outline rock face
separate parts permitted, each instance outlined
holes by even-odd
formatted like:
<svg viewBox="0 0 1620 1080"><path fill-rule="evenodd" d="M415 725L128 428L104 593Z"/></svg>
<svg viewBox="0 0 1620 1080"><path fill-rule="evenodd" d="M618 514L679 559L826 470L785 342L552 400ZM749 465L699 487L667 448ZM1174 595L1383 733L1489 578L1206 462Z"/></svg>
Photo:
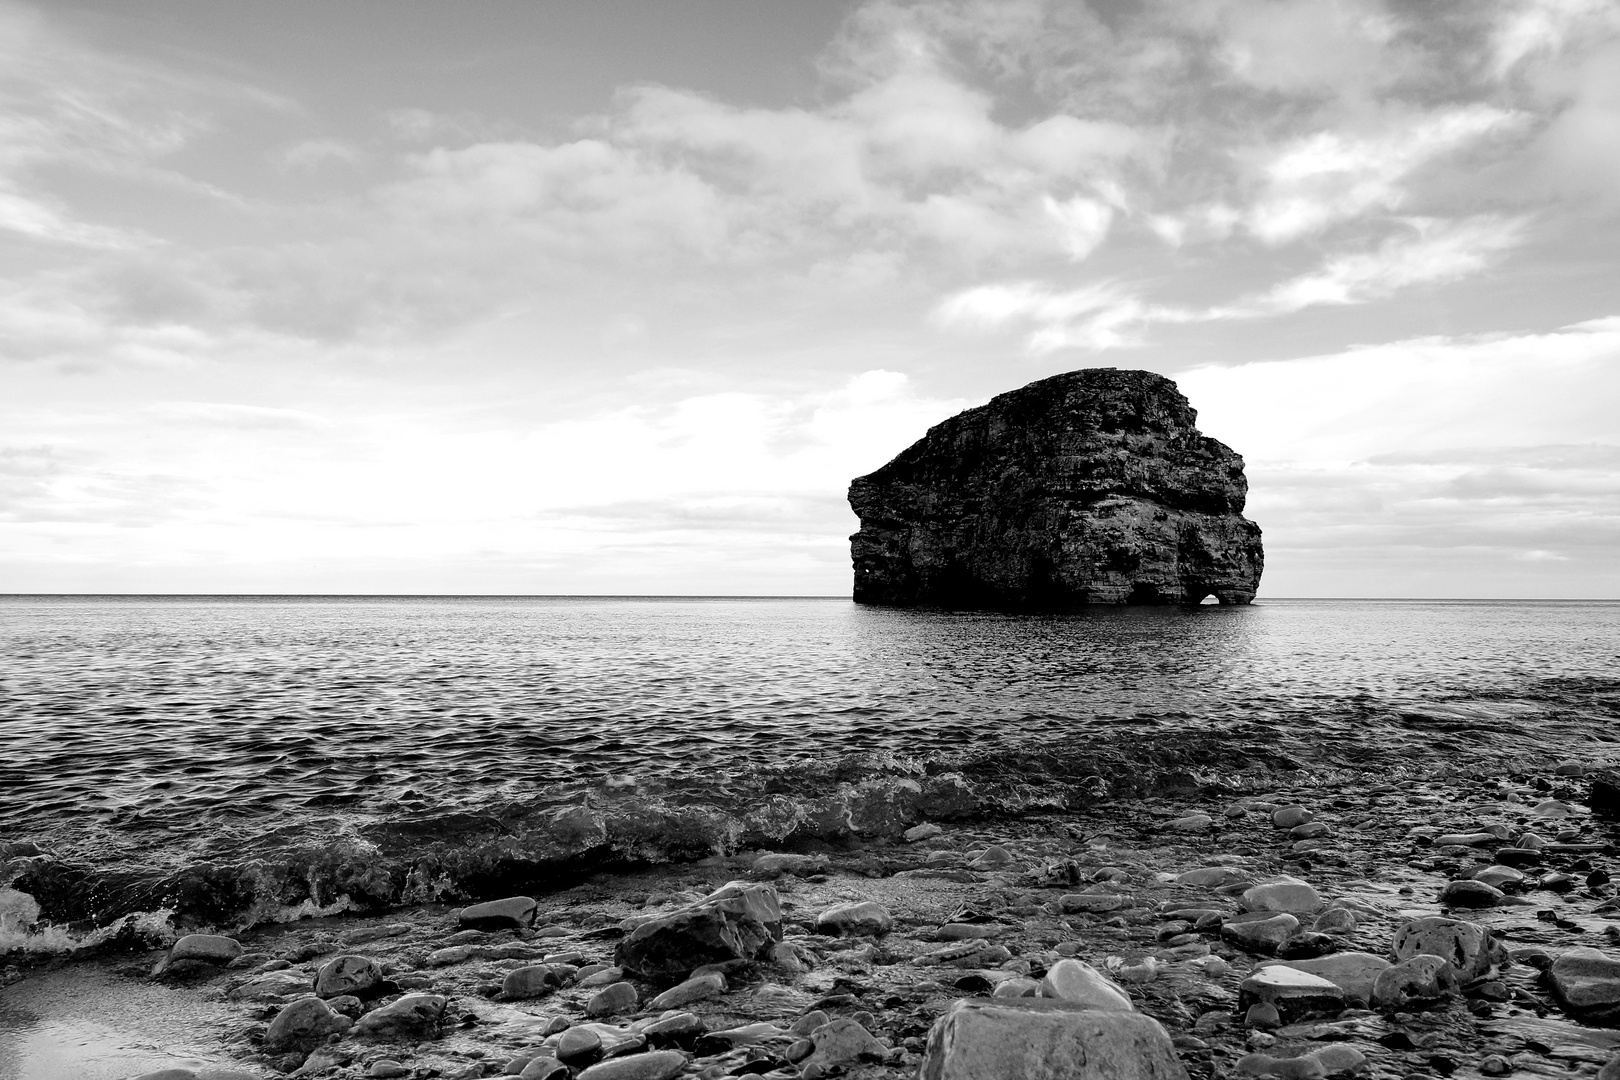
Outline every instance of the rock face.
<svg viewBox="0 0 1620 1080"><path fill-rule="evenodd" d="M1195 604L1212 595L1225 604L1247 604L1255 595L1263 565L1260 528L1241 515L1247 491L1241 456L1195 428L1196 413L1170 380L1146 371L1089 369L1043 379L944 421L887 465L852 482L848 498L862 525L851 541L857 603L1013 610L1058 610L1094 603Z"/></svg>

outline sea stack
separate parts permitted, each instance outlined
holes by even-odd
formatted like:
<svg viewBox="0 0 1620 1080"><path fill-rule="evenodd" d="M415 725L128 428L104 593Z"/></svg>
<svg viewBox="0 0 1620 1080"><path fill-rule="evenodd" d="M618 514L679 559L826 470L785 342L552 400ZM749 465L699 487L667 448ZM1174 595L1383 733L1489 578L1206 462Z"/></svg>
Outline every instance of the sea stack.
<svg viewBox="0 0 1620 1080"><path fill-rule="evenodd" d="M1248 488L1240 455L1196 429L1196 412L1170 379L1147 371L1086 369L1039 380L943 421L881 469L852 481L848 498L862 525L851 538L855 601L866 604L1004 610L1065 610L1091 604L1198 604L1213 595L1222 604L1248 604L1255 596L1264 563L1260 527L1242 515Z"/></svg>

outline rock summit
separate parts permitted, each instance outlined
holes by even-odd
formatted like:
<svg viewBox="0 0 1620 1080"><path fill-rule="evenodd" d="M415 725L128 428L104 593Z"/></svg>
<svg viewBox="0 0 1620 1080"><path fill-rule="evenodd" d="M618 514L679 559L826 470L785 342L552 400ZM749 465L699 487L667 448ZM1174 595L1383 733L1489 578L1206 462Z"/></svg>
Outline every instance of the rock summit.
<svg viewBox="0 0 1620 1080"><path fill-rule="evenodd" d="M1061 610L1089 604L1196 604L1213 595L1221 604L1247 604L1256 593L1263 565L1260 527L1241 515L1248 490L1240 455L1196 430L1196 412L1171 380L1147 371L1087 369L1043 379L949 418L882 468L852 482L848 498L862 525L852 539L855 601L865 604L1011 610Z"/></svg>

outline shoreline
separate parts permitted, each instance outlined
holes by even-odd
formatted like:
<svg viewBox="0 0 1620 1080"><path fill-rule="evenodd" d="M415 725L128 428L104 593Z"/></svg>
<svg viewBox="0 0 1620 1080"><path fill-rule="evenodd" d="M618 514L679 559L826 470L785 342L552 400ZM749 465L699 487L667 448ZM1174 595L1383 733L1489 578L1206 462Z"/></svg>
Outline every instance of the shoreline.
<svg viewBox="0 0 1620 1080"><path fill-rule="evenodd" d="M98 978L178 996L218 1018L176 1060L254 1075L460 1077L500 1075L523 1053L556 1053L557 1026L623 1028L630 1042L665 1010L648 1005L675 980L615 970L615 949L636 920L675 910L734 880L769 885L780 901L784 949L726 970L723 989L676 1006L705 1031L681 1046L683 1072L708 1079L753 1072L814 1080L823 1073L914 1076L925 1058L927 1031L955 1000L1038 983L1063 959L1079 959L1113 978L1138 1010L1162 1025L1190 1076L1289 1075L1252 1057L1289 1061L1335 1045L1356 1050L1360 1075L1399 1076L1593 1075L1620 1045L1620 1032L1581 1023L1548 987L1542 969L1565 950L1594 945L1615 958L1614 1001L1620 1006L1620 925L1614 924L1614 832L1584 804L1589 780L1544 759L1541 770L1491 773L1472 765L1426 783L1378 784L1349 775L1292 774L1293 785L1099 801L1082 810L937 824L937 835L801 843L785 854L757 850L591 876L553 892L536 891L532 925L493 930L463 929L448 904L255 927L236 935L245 953L222 966L198 961L154 979L159 949L46 962L5 971L0 1024L14 1044L32 1028L13 1019L34 982ZM1290 876L1310 884L1321 906L1295 918L1327 927L1286 948L1389 956L1397 929L1410 919L1441 913L1440 892L1528 828L1554 845L1532 864L1491 876L1503 886L1489 907L1448 910L1500 935L1505 965L1471 987L1397 1009L1340 1009L1283 1027L1247 1022L1243 980L1271 955L1219 928L1237 918L1241 888ZM358 1016L405 993L444 996L445 1012L427 1033L377 1038L346 1034L303 1051L266 1051L264 1027L284 1005L308 995L320 968L343 954L378 963L390 993L343 1005ZM806 1070L794 1024L817 1012L860 1024L884 1049ZM840 937L818 932L817 917L837 904L878 903L894 920L886 934ZM503 1000L500 988L515 969L567 964L540 998ZM635 1001L591 1019L585 1010L604 985L627 981ZM1270 820L1280 806L1299 805L1320 824L1297 838ZM1177 882L1182 873L1217 867L1196 879L1218 884ZM72 1075L92 1076L93 1055Z"/></svg>

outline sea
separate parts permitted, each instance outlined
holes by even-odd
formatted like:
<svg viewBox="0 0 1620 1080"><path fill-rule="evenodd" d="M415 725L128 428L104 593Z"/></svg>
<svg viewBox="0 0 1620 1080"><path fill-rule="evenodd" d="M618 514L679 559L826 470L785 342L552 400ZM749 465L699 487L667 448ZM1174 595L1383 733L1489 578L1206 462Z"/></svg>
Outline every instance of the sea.
<svg viewBox="0 0 1620 1080"><path fill-rule="evenodd" d="M1054 616L868 608L840 598L628 597L0 596L0 950L62 950L105 941L158 919L221 927L563 886L604 865L697 859L751 849L803 850L893 836L924 820L1081 813L1100 800L1166 799L1295 783L1396 782L1447 772L1547 768L1561 760L1620 762L1620 601L1262 600L1245 607L1107 608Z"/></svg>

